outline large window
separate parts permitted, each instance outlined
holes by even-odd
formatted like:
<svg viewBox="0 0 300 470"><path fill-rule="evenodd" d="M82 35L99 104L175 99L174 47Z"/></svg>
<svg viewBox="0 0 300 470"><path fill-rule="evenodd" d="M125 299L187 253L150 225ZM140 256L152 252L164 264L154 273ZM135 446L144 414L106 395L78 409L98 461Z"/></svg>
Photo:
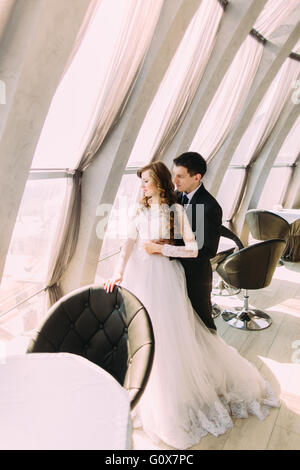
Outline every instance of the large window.
<svg viewBox="0 0 300 470"><path fill-rule="evenodd" d="M12 237L7 257L0 289L0 324L5 332L11 336L19 335L23 325L25 331L36 327L43 311L41 304L43 300L43 289L46 284L49 262L52 246L58 226L59 218L65 195L67 179L63 178L55 178L43 179L45 175L32 173L26 185Z"/></svg>
<svg viewBox="0 0 300 470"><path fill-rule="evenodd" d="M269 209L273 209L279 206L283 205L286 192L288 188L289 180L290 182L298 158L300 153L300 143L299 139L300 131L300 116L299 116L283 143L279 151L275 161L266 181L265 185L258 204L258 208Z"/></svg>

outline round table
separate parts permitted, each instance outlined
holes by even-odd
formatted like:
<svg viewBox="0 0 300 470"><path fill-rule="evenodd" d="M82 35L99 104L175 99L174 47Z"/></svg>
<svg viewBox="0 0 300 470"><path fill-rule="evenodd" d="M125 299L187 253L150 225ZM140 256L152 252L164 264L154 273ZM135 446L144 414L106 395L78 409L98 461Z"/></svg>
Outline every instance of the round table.
<svg viewBox="0 0 300 470"><path fill-rule="evenodd" d="M130 399L126 390L109 374L101 368L81 356L67 353L33 353L2 358L0 365L0 449L35 450L100 450L131 449Z"/></svg>

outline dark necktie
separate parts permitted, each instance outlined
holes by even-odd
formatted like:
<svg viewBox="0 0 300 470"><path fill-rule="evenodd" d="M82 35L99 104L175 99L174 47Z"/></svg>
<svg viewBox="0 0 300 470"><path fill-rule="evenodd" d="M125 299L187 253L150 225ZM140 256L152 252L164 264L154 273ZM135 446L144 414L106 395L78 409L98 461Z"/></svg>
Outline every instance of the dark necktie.
<svg viewBox="0 0 300 470"><path fill-rule="evenodd" d="M182 202L183 205L185 205L189 203L189 197L188 199L187 195L183 195Z"/></svg>

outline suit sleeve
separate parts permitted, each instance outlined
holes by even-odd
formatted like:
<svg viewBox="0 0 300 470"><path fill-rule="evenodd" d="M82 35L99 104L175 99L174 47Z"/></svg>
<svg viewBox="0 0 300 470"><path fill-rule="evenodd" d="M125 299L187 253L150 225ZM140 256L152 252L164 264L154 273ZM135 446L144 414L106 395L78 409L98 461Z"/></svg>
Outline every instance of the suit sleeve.
<svg viewBox="0 0 300 470"><path fill-rule="evenodd" d="M203 245L199 252L200 256L202 253L210 257L210 258L215 256L218 248L222 222L222 210L220 206L216 203L210 203L205 207L204 212L204 236Z"/></svg>

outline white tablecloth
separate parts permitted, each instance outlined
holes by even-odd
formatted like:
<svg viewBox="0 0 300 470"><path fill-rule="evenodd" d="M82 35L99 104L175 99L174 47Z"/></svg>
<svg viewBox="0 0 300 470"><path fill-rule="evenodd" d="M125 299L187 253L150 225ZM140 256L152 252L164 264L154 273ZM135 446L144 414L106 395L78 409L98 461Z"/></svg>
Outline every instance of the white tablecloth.
<svg viewBox="0 0 300 470"><path fill-rule="evenodd" d="M300 209L283 209L281 210L274 210L270 211L280 216L286 220L290 223L294 222L295 220L300 219Z"/></svg>
<svg viewBox="0 0 300 470"><path fill-rule="evenodd" d="M101 368L82 357L66 353L34 353L16 356L9 356L0 362L0 449L76 449L80 450L93 449L118 450L131 448L130 400L128 394L113 377Z"/></svg>

